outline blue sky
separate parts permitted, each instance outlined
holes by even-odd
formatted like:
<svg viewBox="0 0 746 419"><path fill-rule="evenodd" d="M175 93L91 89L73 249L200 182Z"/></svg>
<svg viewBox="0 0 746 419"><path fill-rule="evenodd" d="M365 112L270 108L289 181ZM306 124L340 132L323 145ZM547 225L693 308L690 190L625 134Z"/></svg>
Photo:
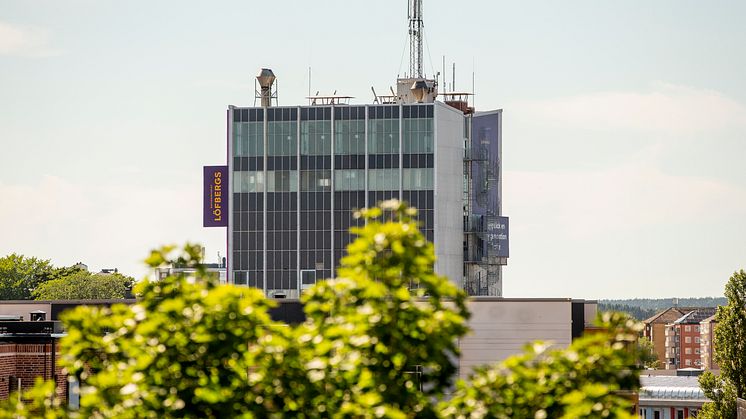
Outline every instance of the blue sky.
<svg viewBox="0 0 746 419"><path fill-rule="evenodd" d="M478 109L504 108L504 213L511 217L511 257L505 271L505 296L605 298L720 295L730 273L746 266L746 170L741 162L746 151L746 32L742 24L746 3L736 1L574 2L425 1L426 69L430 74L456 61L456 89L470 90L474 73ZM145 272L140 261L156 245L190 240L205 243L209 260L224 252L224 230L201 228L201 166L225 162L225 110L228 104L253 105L253 77L260 67L272 67L278 77L280 104L301 104L308 91L308 67L312 67L312 91L355 95L354 104L371 102L370 86L383 93L408 66L401 56L406 43L406 1L383 0L374 2L338 1L206 2L22 1L0 0L0 254L15 252L47 258L61 266L83 261L95 269L114 267L140 277Z"/></svg>

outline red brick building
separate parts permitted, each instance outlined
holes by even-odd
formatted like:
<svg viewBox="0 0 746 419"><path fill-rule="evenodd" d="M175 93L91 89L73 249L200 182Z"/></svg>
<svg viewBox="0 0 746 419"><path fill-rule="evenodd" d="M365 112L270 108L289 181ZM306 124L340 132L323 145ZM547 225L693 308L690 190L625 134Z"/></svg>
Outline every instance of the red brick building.
<svg viewBox="0 0 746 419"><path fill-rule="evenodd" d="M708 308L699 308L690 311L675 321L666 326L666 369L695 368L702 368L701 347L701 338L700 323L707 318L714 315L716 308L712 307Z"/></svg>
<svg viewBox="0 0 746 419"><path fill-rule="evenodd" d="M14 342L0 341L0 399L7 399L12 392L18 390L19 383L22 392L33 386L36 379L40 377L48 380L55 379L57 383L57 397L67 400L67 377L63 374L59 365L59 348L58 339L53 338L55 345L54 351L49 338L45 344L36 339L29 341L18 341Z"/></svg>

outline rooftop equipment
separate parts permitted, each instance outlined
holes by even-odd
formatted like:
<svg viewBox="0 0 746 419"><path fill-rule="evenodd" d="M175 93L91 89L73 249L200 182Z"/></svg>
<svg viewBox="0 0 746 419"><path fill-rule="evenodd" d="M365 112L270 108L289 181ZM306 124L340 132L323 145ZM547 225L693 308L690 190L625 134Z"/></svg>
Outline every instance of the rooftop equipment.
<svg viewBox="0 0 746 419"><path fill-rule="evenodd" d="M256 77L256 81L259 85L259 89L255 91L255 103L257 98L261 100L260 102L262 107L271 107L273 98L277 103L277 93L275 89L273 92L273 85L276 79L276 78L272 70L267 68L262 68Z"/></svg>

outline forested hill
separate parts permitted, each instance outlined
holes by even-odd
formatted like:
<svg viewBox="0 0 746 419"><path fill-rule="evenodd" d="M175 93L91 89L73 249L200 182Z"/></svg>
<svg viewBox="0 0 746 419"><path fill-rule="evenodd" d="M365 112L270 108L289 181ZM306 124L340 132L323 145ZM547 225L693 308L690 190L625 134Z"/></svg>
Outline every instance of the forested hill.
<svg viewBox="0 0 746 419"><path fill-rule="evenodd" d="M647 319L660 311L675 305L682 307L713 307L726 304L726 299L723 297L704 297L700 298L688 298L640 299L599 300L599 311L620 311L628 313L639 320Z"/></svg>

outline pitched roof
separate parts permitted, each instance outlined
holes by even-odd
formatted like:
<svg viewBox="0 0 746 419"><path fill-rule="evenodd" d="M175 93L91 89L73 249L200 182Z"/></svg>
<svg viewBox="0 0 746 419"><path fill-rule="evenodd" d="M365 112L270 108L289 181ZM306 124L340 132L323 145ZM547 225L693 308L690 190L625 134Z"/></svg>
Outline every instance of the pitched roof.
<svg viewBox="0 0 746 419"><path fill-rule="evenodd" d="M644 324L658 323L667 324L672 322L676 320L686 313L686 312L677 307L670 307L643 321Z"/></svg>
<svg viewBox="0 0 746 419"><path fill-rule="evenodd" d="M686 314L673 322L673 323L678 324L699 324L703 320L715 314L716 307L704 307L702 308L698 308L691 311Z"/></svg>

